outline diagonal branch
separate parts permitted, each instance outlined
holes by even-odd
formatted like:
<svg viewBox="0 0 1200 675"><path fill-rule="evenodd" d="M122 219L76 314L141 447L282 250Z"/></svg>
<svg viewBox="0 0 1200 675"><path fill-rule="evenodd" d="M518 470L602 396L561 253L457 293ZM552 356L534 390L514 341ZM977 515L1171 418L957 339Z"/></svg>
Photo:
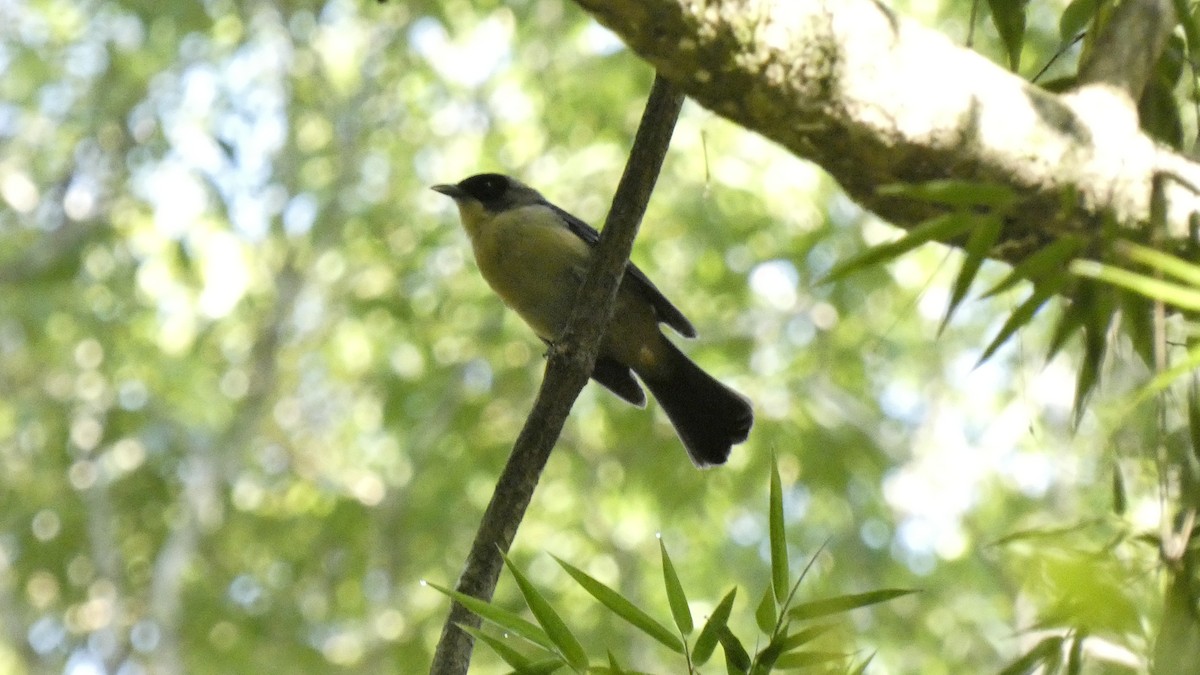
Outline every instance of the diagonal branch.
<svg viewBox="0 0 1200 675"><path fill-rule="evenodd" d="M551 451L574 402L591 373L638 228L660 170L684 96L662 77L656 77L626 166L572 314L561 337L550 350L546 372L539 394L501 475L480 526L455 590L490 601L502 566L501 552L508 551ZM455 601L445 623L430 670L431 675L465 675L470 661L473 639L457 626L462 624L478 627L481 620Z"/></svg>

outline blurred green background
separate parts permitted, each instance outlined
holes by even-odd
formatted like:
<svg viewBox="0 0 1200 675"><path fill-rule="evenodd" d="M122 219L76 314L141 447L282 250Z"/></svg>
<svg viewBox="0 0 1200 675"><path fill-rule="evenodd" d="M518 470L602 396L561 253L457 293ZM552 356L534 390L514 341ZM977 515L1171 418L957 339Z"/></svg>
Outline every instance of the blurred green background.
<svg viewBox="0 0 1200 675"><path fill-rule="evenodd" d="M503 2L190 2L11 0L0 5L0 519L0 672L92 673L423 672L449 605L421 579L453 585L495 479L540 382L543 347L480 279L451 202L427 188L485 170L514 174L586 221L601 224L654 73L573 4L550 0ZM974 364L1021 294L968 302L937 336L960 254L935 245L831 285L818 282L835 263L898 234L845 198L819 169L690 103L686 105L632 258L695 323L701 338L681 344L695 361L754 400L758 425L724 468L697 472L655 404L640 412L590 384L574 409L512 552L598 655L613 647L644 671L678 672L670 653L603 613L546 554L572 562L665 618L656 534L667 544L699 618L733 585L742 587L732 622L752 626L753 603L767 583L766 498L771 453L781 465L794 573L825 546L799 590L804 600L894 586L924 592L856 613L828 638L833 647L875 659L872 672L933 674L996 671L1060 621L1083 621L1111 649L1102 673L1145 652L1147 619L1157 610L1153 550L1095 551L1115 526L1105 519L1112 460L1092 412L1070 433L1076 352L1043 361L1048 322L1037 322L982 367ZM1057 48L1059 3L1033 3L1024 58L1035 71ZM896 9L964 40L970 2L896 2ZM999 63L1005 59L990 26L980 25L974 46ZM1141 371L1122 357L1108 379L1119 392ZM480 646L472 672L505 672L497 656ZM502 577L496 601L514 610L522 606L510 577ZM1152 498L1129 509L1132 523L1156 519ZM1022 530L1048 534L1003 541Z"/></svg>

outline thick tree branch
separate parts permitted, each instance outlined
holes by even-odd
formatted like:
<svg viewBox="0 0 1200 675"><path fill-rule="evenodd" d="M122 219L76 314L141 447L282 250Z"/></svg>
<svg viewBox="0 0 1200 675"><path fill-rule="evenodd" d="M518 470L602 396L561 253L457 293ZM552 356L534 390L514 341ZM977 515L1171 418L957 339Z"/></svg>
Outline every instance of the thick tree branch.
<svg viewBox="0 0 1200 675"><path fill-rule="evenodd" d="M604 226L596 252L563 335L552 347L540 392L492 495L456 588L460 592L490 601L502 566L501 551L508 551L542 472L573 403L591 375L603 333L612 314L616 292L631 251L632 245L668 147L684 96L662 77L656 77L633 147ZM452 606L436 650L430 673L436 675L466 674L474 640L457 626L461 624L479 626L480 620L456 601Z"/></svg>
<svg viewBox="0 0 1200 675"><path fill-rule="evenodd" d="M903 18L871 0L575 0L700 104L822 166L860 203L901 228L933 216L931 205L879 191L880 186L948 178L1010 185L1023 200L1009 217L993 256L1013 261L1062 234L1095 232L1108 214L1129 227L1148 222L1152 177L1162 171L1200 185L1200 165L1154 142L1139 130L1135 111L1115 102L1109 87L1087 87L1062 95L1049 94L935 32ZM1199 197L1174 181L1168 188L1168 233L1177 242L1187 237L1188 216L1200 208ZM1116 79L1132 88L1143 76L1125 75Z"/></svg>

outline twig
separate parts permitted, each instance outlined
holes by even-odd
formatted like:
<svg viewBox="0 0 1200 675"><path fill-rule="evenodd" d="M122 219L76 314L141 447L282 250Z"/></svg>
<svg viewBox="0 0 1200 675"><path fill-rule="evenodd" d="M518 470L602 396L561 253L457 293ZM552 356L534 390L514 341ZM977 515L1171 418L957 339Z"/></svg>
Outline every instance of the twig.
<svg viewBox="0 0 1200 675"><path fill-rule="evenodd" d="M662 77L656 76L632 149L573 312L560 339L551 347L545 376L533 408L513 448L482 519L456 588L460 592L490 601L502 566L501 552L508 552L542 471L574 401L590 376L604 331L613 310L614 300L640 223L666 153L684 95ZM469 665L474 640L458 625L480 626L480 619L455 601L447 618L430 669L431 675L463 675Z"/></svg>

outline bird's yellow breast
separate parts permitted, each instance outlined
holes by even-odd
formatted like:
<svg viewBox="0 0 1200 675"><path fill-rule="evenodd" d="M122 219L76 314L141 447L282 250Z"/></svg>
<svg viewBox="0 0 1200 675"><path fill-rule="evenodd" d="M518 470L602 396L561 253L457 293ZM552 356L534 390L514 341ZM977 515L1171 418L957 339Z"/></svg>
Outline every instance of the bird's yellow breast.
<svg viewBox="0 0 1200 675"><path fill-rule="evenodd" d="M567 319L590 254L590 248L563 225L561 219L546 206L533 205L505 211L499 214L462 214L478 266L486 281L505 303L519 314L541 338L550 339L556 337Z"/></svg>
<svg viewBox="0 0 1200 675"><path fill-rule="evenodd" d="M541 338L550 341L558 337L570 314L590 256L591 248L565 226L558 214L543 205L532 205L491 214L476 203L460 206L463 224L468 233L479 269L489 285ZM664 344L652 306L631 289L629 279L624 279L618 292L611 324L601 347L601 352L642 374L653 373L662 365Z"/></svg>

